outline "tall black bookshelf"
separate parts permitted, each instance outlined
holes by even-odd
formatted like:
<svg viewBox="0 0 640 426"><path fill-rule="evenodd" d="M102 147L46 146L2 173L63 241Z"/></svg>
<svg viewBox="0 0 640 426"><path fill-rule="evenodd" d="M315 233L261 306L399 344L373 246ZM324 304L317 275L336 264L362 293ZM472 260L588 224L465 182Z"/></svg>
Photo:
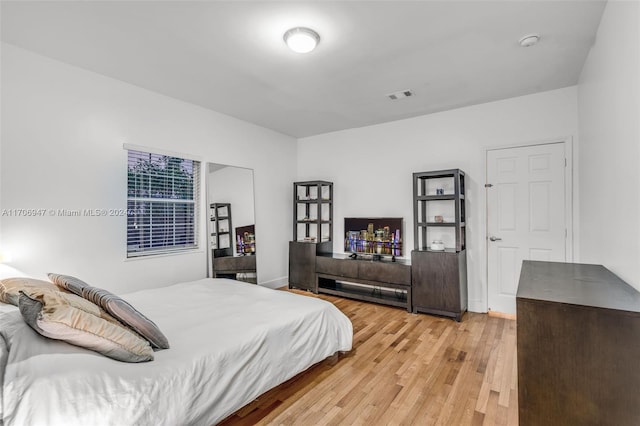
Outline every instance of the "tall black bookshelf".
<svg viewBox="0 0 640 426"><path fill-rule="evenodd" d="M212 203L210 206L211 233L213 258L233 256L233 247L234 239L232 233L231 204L227 203Z"/></svg>
<svg viewBox="0 0 640 426"><path fill-rule="evenodd" d="M465 174L461 169L435 171L413 173L414 223L414 249L411 254L412 264L412 283L413 311L452 317L460 321L467 307L466 228L466 214L465 205L466 197Z"/></svg>
<svg viewBox="0 0 640 426"><path fill-rule="evenodd" d="M289 245L289 287L310 290L317 293L317 287L315 273L315 258L316 254L332 252L333 226L333 182L316 180L312 181L293 182L293 239Z"/></svg>

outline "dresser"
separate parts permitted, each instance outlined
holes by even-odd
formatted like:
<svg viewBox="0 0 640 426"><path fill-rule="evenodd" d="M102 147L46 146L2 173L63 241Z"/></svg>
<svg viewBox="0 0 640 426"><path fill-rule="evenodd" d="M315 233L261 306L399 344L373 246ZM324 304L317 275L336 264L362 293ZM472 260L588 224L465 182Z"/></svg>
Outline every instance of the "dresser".
<svg viewBox="0 0 640 426"><path fill-rule="evenodd" d="M516 298L517 312L517 337L519 422L520 426L535 425L640 425L640 293L601 265L524 261Z"/></svg>

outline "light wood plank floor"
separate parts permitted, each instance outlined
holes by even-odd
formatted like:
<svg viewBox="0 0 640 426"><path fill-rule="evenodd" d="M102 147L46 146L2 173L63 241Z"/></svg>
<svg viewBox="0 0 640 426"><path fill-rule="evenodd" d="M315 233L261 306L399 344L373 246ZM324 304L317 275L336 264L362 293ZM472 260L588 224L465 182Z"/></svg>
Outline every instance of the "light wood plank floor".
<svg viewBox="0 0 640 426"><path fill-rule="evenodd" d="M435 425L517 425L517 403L516 336L515 321L467 312L461 322L420 314L411 314L402 309L322 295L316 296L306 292L294 291L312 297L320 297L333 303L352 320L354 331L353 351L336 360L326 360L265 394L224 421L224 425Z"/></svg>

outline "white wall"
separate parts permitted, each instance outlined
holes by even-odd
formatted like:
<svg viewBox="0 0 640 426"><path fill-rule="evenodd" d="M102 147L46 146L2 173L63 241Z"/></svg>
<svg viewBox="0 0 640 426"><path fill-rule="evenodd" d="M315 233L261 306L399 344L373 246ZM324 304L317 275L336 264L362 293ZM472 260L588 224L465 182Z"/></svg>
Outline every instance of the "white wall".
<svg viewBox="0 0 640 426"><path fill-rule="evenodd" d="M473 311L485 311L487 307L485 220L485 148L536 142L570 139L577 134L577 92L575 87L562 89L490 103L373 126L337 132L301 139L298 146L298 180L324 179L334 182L334 251L342 253L343 217L403 216L405 220L404 233L405 256L409 257L413 245L412 172L459 168L466 172L467 246L469 301L469 309Z"/></svg>
<svg viewBox="0 0 640 426"><path fill-rule="evenodd" d="M579 129L581 143L580 156L581 171L580 206L581 260L587 263L596 263L604 265L630 284L640 289L640 71L640 6L638 2L609 1L602 16L595 44L592 48L582 71L578 87Z"/></svg>
<svg viewBox="0 0 640 426"><path fill-rule="evenodd" d="M258 260L259 277L264 284L281 284L287 273L287 242L291 234L291 183L295 178L296 142L293 138L208 110L65 64L6 44L2 44L1 188L2 209L120 209L126 207L126 152L122 146L123 142L198 156L204 161L252 168L255 172L255 201L257 238L262 252ZM202 218L201 250L197 253L126 261L126 217L60 217L46 215L42 217L1 217L2 247L11 251L13 258L12 266L38 277L49 271L70 274L116 292L123 292L200 278L206 276L205 217Z"/></svg>

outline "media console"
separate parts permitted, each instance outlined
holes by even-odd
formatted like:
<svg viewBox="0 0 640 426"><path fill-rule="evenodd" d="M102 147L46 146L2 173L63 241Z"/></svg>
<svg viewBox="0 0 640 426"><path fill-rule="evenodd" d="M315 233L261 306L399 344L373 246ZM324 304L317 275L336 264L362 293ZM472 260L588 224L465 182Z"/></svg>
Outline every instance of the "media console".
<svg viewBox="0 0 640 426"><path fill-rule="evenodd" d="M328 254L317 254L315 258L315 286L311 290L315 292L406 308L410 313L412 309L411 267L409 262L404 260L373 260L369 258L359 256L354 258L341 254L330 253Z"/></svg>
<svg viewBox="0 0 640 426"><path fill-rule="evenodd" d="M235 256L215 257L213 260L213 269L214 277L228 277L233 279L237 279L237 274L256 273L256 255L246 255L244 256ZM254 279L249 279L250 282L257 281Z"/></svg>

